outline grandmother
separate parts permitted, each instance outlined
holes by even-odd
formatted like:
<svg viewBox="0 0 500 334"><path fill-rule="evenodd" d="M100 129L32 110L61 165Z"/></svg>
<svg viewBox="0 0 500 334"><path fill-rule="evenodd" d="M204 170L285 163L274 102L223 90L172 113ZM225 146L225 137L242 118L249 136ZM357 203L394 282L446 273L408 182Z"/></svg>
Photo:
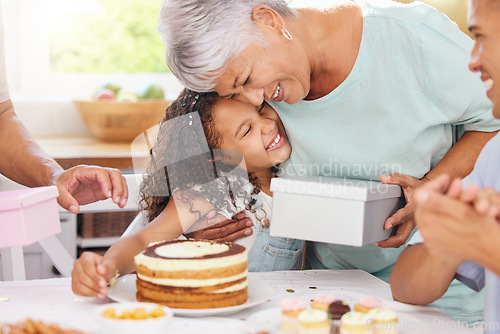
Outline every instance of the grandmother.
<svg viewBox="0 0 500 334"><path fill-rule="evenodd" d="M385 228L398 227L394 236L377 244L358 248L314 242L308 249L308 263L311 268L363 269L387 281L395 261L404 247L397 248L405 243L415 227L413 216L414 204L409 200L411 192L418 186L444 172L461 178L470 172L481 149L500 127L500 123L491 116L491 105L479 80L467 70L468 55L473 42L448 18L427 5L420 3L405 5L386 0L376 1L340 1L325 9L306 8L294 9L281 0L164 0L159 19L159 30L167 46L167 63L174 74L185 86L198 91L215 91L225 97L249 102L255 105L268 101L279 113L292 146L292 156L282 166L282 176L303 175L317 175L380 180L385 183L398 184L403 188L408 203L385 222ZM436 303L447 313L464 321L480 320L482 307L481 297L455 282L444 297ZM243 234L226 227L230 239ZM468 300L467 306L457 302L456 297ZM204 237L214 236L214 231L206 230Z"/></svg>

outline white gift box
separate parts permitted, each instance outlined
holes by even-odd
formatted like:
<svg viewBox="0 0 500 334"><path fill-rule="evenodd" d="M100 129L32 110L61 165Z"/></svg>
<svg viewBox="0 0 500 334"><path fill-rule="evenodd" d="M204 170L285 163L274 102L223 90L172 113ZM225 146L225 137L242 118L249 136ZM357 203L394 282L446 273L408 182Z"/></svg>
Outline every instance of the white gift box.
<svg viewBox="0 0 500 334"><path fill-rule="evenodd" d="M273 209L270 230L270 235L275 236L354 246L359 246L387 239L392 231L383 229L385 220L393 214L400 208L402 193L401 187L396 185L387 185L380 182L330 177L311 176L296 178L273 178L271 184L271 190L273 194Z"/></svg>

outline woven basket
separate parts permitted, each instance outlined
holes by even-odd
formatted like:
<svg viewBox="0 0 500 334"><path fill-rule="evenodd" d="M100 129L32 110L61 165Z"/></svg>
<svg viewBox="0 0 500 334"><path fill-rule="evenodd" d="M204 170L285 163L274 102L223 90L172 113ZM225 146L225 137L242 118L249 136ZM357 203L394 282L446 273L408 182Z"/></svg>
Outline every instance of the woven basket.
<svg viewBox="0 0 500 334"><path fill-rule="evenodd" d="M170 103L170 101L164 100L144 100L136 102L94 101L74 100L73 102L83 121L93 135L102 140L114 141L131 142L144 131L157 124L164 117L166 108Z"/></svg>
<svg viewBox="0 0 500 334"><path fill-rule="evenodd" d="M108 237L121 236L137 214L137 211L121 211L119 212L86 213L77 215L77 220L79 235L84 238L93 238Z"/></svg>

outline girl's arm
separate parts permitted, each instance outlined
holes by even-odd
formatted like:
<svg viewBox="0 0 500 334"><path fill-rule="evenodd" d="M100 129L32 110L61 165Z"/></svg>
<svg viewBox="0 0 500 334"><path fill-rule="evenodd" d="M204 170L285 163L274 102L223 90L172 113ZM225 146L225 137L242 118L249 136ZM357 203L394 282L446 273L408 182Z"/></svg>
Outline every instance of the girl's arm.
<svg viewBox="0 0 500 334"><path fill-rule="evenodd" d="M210 203L203 199L197 198L190 198L189 203L185 203L181 201L181 194L176 192L161 213L149 224L135 234L119 239L106 253L104 257L104 261L109 261L115 264L116 268L121 275L127 274L135 270L133 257L145 249L151 242L178 239L196 220L205 215L214 208ZM184 194L187 198L188 194L184 193ZM195 210L200 213L193 212Z"/></svg>
<svg viewBox="0 0 500 334"><path fill-rule="evenodd" d="M145 249L152 242L176 239L182 235L193 223L213 209L213 205L201 198L190 198L189 193L185 192L175 192L162 212L149 224L139 231L129 236L121 238L107 251L104 257L104 261L110 261L114 263L121 276L135 271L134 261L133 260L134 256ZM182 202L182 194L185 198L189 198L189 203Z"/></svg>
<svg viewBox="0 0 500 334"><path fill-rule="evenodd" d="M170 200L159 216L141 230L129 236L121 238L117 242L113 244L103 257L93 252L85 252L75 261L72 273L72 289L75 294L85 296L95 296L103 298L107 295L107 282L118 272L121 276L135 271L133 257L145 249L151 242L175 239L179 237L182 233L182 229L174 201Z"/></svg>
<svg viewBox="0 0 500 334"><path fill-rule="evenodd" d="M193 214L193 209L198 210L202 216L213 209L213 205L202 199L191 199L192 206L176 199L180 198L174 194L175 200L171 198L166 206L160 214L149 224L139 231L129 236L121 238L117 242L113 244L103 257L97 254L90 252L85 252L75 261L72 276L72 288L74 293L83 296L97 296L103 299L107 292L107 282L118 273L124 275L134 271L135 267L133 257L148 247L151 242L177 239L193 222L199 218L199 214Z"/></svg>

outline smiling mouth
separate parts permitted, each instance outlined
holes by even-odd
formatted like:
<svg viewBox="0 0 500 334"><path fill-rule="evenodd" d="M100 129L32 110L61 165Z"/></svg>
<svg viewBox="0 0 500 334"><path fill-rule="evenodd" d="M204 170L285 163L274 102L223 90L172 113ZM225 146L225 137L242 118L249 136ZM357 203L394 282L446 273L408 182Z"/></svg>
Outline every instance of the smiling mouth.
<svg viewBox="0 0 500 334"><path fill-rule="evenodd" d="M279 131L277 135L275 138L266 148L266 150L271 150L279 143L281 139L281 134L280 136Z"/></svg>
<svg viewBox="0 0 500 334"><path fill-rule="evenodd" d="M494 80L490 78L486 80L485 79L484 84L487 90L491 89L492 88L494 83L493 81Z"/></svg>
<svg viewBox="0 0 500 334"><path fill-rule="evenodd" d="M274 93L271 98L272 100L276 100L279 95L281 88L279 83L274 92Z"/></svg>

